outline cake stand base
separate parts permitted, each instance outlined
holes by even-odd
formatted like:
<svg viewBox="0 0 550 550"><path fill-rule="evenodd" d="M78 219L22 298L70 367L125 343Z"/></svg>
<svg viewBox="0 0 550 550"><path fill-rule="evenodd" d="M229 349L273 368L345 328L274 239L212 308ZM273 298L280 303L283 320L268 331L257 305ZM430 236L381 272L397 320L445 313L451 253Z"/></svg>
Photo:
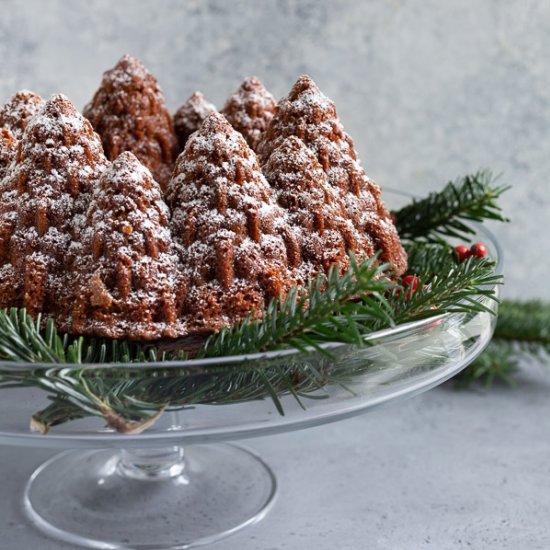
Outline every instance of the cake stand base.
<svg viewBox="0 0 550 550"><path fill-rule="evenodd" d="M273 501L276 489L275 477L266 464L250 451L233 445L220 444L148 450L128 451L113 450L71 451L60 454L39 467L32 476L25 490L24 506L34 524L46 534L80 546L107 550L122 549L174 550L190 548L214 542L258 521L264 517Z"/></svg>

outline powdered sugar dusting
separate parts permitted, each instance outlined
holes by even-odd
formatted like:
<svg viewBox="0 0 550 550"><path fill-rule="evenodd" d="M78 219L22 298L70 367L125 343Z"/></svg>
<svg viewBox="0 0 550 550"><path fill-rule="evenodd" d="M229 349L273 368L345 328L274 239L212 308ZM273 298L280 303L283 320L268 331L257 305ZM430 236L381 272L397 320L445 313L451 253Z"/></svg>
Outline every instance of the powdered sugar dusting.
<svg viewBox="0 0 550 550"><path fill-rule="evenodd" d="M43 99L39 95L27 90L21 90L12 96L4 106L0 110L0 126L9 129L16 139L20 139L26 127L29 120L40 111L44 103Z"/></svg>
<svg viewBox="0 0 550 550"><path fill-rule="evenodd" d="M314 266L317 273L327 272L332 265L337 265L341 273L349 267L348 251L352 251L360 260L372 256L374 252L374 244L370 235L366 234L353 224L348 215L345 202L339 189L331 187L323 170L316 157L299 138L293 136L284 140L280 147L274 150L264 168L264 174L274 189L278 203L288 211L291 224L300 229L301 242L303 258Z"/></svg>
<svg viewBox="0 0 550 550"><path fill-rule="evenodd" d="M276 109L276 102L274 98L256 77L249 77L243 81L239 88L227 100L222 112L234 128L242 134L250 147L256 151L263 134L272 118Z"/></svg>
<svg viewBox="0 0 550 550"><path fill-rule="evenodd" d="M178 138L179 146L179 150L182 151L190 135L198 130L204 120L211 114L218 111L214 105L207 101L204 96L199 90L192 94L182 106L178 109L174 115L174 126L176 134Z"/></svg>

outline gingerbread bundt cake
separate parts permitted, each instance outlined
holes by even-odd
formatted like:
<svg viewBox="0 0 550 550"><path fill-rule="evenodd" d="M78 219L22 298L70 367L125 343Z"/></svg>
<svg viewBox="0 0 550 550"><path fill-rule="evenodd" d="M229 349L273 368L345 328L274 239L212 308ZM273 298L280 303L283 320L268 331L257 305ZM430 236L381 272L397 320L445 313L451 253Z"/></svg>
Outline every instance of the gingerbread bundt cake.
<svg viewBox="0 0 550 550"><path fill-rule="evenodd" d="M169 211L162 198L161 189L150 173L131 152L124 152L103 173L90 198L90 203L80 235L81 253L74 265L75 305L72 314L71 332L105 337L144 340L178 336L186 331L178 319L181 293L185 287L180 279L180 267L169 226Z"/></svg>
<svg viewBox="0 0 550 550"><path fill-rule="evenodd" d="M270 299L284 296L292 286L303 286L308 279L337 265L341 273L348 269L350 250L361 260L380 252L381 259L394 263L396 276L404 272L407 260L393 224L380 198L380 189L367 178L356 157L351 138L344 132L333 103L322 94L309 77L300 77L287 97L277 104L257 79L247 79L223 107L227 119L197 92L176 112L176 127L182 150L172 171L178 139L156 80L137 60L125 55L114 69L106 72L100 88L86 109L87 121L62 94L45 101L30 92L18 92L0 110L0 307L25 307L30 315L54 319L61 331L115 339L150 340L208 333L230 326L248 316L261 317Z"/></svg>
<svg viewBox="0 0 550 550"><path fill-rule="evenodd" d="M95 130L100 134L105 152L109 160L114 160L123 151L130 151L149 169L163 190L170 179L177 150L177 142L171 115L165 106L163 94L154 76L136 58L126 55L110 70L105 72L100 87L89 104L84 108L84 116L90 120Z"/></svg>
<svg viewBox="0 0 550 550"><path fill-rule="evenodd" d="M39 112L45 102L39 95L27 90L21 90L13 95L8 101L0 110L0 127L10 130L16 139L21 139L23 133L27 125L30 118Z"/></svg>
<svg viewBox="0 0 550 550"><path fill-rule="evenodd" d="M309 76L302 76L296 82L288 95L278 103L277 111L266 130L258 147L258 154L262 168L265 169L272 153L290 136L298 137L315 154L325 173L330 184L341 193L349 216L357 228L372 241L373 250L380 251L381 260L393 263L396 276L405 272L407 263L406 254L400 242L398 234L380 197L380 188L368 178L358 161L351 137L345 132L336 112L335 104L323 94ZM269 172L274 173L273 166Z"/></svg>
<svg viewBox="0 0 550 550"><path fill-rule="evenodd" d="M213 113L204 122L199 130L190 137L183 153L179 156L173 178L168 187L167 199L172 211L172 229L174 237L181 245L183 267L188 284L183 313L190 331L215 330L234 323L251 313L260 314L269 300L286 292L291 284L300 278L297 270L301 265L299 240L288 225L283 211L276 203L271 190L260 170L255 154L248 146L241 134L234 130L221 114Z"/></svg>
<svg viewBox="0 0 550 550"><path fill-rule="evenodd" d="M252 150L257 151L258 145L262 136L275 113L276 107L276 102L274 98L256 77L249 77L244 80L236 91L227 100L222 112L234 128L242 134Z"/></svg>
<svg viewBox="0 0 550 550"><path fill-rule="evenodd" d="M32 316L40 313L57 318L72 303L68 291L68 268L71 258L69 250L85 200L83 196L95 186L106 163L100 141L87 120L78 113L70 101L62 95L55 95L45 103L40 111L29 120L21 140L18 153L2 183L3 193L0 199L1 226L0 231L0 307L25 307Z"/></svg>
<svg viewBox="0 0 550 550"><path fill-rule="evenodd" d="M211 103L206 100L201 92L197 91L191 95L183 105L178 109L174 115L174 127L178 140L179 146L179 150L182 151L189 137L193 132L197 131L207 116L217 111L216 107Z"/></svg>

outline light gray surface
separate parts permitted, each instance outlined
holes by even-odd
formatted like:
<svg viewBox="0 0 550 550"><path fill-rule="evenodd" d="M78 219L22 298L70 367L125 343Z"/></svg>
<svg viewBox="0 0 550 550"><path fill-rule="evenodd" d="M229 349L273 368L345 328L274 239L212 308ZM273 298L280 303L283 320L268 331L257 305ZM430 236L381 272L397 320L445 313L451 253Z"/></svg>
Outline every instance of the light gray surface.
<svg viewBox="0 0 550 550"><path fill-rule="evenodd" d="M126 52L139 56L158 77L173 109L197 88L219 105L245 75L257 74L278 97L287 92L297 75L308 72L334 101L370 176L381 184L424 193L461 174L486 166L504 174L502 181L515 185L503 202L514 224L495 228L507 252L505 295L550 297L550 285L546 284L550 253L550 240L540 234L548 220L550 159L550 62L550 2L530 0L452 0L322 1L164 0L160 2L96 0L0 0L0 102L22 87L47 95L61 90L81 108L98 85L101 74ZM531 366L518 390L498 389L487 395L438 389L409 402L326 427L250 442L273 465L282 486L276 507L264 522L215 546L226 550L351 549L439 549L527 550L550 547L550 430L548 408L549 373ZM24 522L19 506L24 480L49 453L33 449L0 448L0 549L5 550L60 550L71 547L43 539Z"/></svg>
<svg viewBox="0 0 550 550"><path fill-rule="evenodd" d="M245 75L257 74L278 98L286 93L299 74L309 72L327 94L335 100L343 122L354 140L369 175L381 184L425 193L460 175L484 166L505 175L501 180L515 185L503 202L516 223L497 229L507 253L507 296L550 296L550 286L546 283L550 254L550 240L539 235L549 220L550 128L550 32L550 2L535 0L445 0L390 0L374 2L355 0L230 0L164 0L160 2L137 0L25 0L0 0L0 101L20 88L30 88L45 96L61 90L81 108L92 96L103 73L125 52L139 56L157 76L173 109L198 88L219 106Z"/></svg>
<svg viewBox="0 0 550 550"><path fill-rule="evenodd" d="M358 418L300 432L248 441L247 445L260 452L278 476L280 491L274 508L262 522L210 547L222 550L414 550L418 549L457 550L468 548L486 550L532 550L550 548L550 416L548 412L550 371L533 364L523 372L516 389L497 387L488 392L455 391L450 384L408 401L379 409ZM73 547L45 539L29 527L22 514L20 502L24 483L34 468L52 454L48 450L0 448L0 526L2 550L65 550Z"/></svg>

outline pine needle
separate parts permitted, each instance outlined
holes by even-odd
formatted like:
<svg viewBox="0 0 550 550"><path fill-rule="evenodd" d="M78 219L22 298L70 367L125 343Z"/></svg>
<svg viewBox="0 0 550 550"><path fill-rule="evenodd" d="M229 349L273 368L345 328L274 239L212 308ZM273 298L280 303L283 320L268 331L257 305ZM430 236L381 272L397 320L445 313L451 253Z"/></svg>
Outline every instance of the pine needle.
<svg viewBox="0 0 550 550"><path fill-rule="evenodd" d="M455 381L459 387L469 387L476 383L488 388L496 381L501 381L511 385L515 385L514 376L520 369L521 361L532 360L550 363L550 304L537 300L526 301L510 300L503 300L500 305L496 328L493 339L488 347L480 357L455 377Z"/></svg>

